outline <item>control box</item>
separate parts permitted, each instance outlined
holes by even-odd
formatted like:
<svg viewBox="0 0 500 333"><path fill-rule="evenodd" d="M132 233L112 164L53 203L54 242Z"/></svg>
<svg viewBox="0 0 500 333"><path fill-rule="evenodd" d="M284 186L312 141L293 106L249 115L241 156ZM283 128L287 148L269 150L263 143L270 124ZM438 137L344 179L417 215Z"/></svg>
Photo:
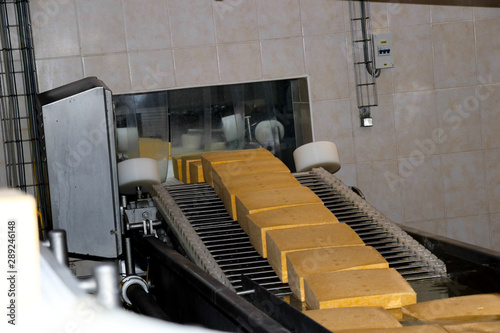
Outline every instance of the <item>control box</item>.
<svg viewBox="0 0 500 333"><path fill-rule="evenodd" d="M386 68L390 68L394 67L392 39L392 34L388 33L381 34L373 34L372 36L374 51L375 68L377 69Z"/></svg>

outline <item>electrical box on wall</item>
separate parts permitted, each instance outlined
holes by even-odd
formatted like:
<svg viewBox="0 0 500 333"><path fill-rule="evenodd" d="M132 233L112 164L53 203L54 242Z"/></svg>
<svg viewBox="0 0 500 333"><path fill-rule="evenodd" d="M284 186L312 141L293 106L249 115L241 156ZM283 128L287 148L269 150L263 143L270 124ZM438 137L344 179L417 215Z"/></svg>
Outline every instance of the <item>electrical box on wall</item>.
<svg viewBox="0 0 500 333"><path fill-rule="evenodd" d="M388 33L382 34L373 34L373 38L374 56L376 70L377 69L394 67L393 53L392 38L392 34Z"/></svg>

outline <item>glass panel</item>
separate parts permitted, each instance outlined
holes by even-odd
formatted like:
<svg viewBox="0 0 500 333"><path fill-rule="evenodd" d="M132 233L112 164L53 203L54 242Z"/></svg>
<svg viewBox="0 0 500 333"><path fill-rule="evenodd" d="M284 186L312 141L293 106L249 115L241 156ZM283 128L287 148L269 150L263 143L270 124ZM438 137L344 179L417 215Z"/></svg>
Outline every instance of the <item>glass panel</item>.
<svg viewBox="0 0 500 333"><path fill-rule="evenodd" d="M294 171L293 152L298 146L312 141L311 123L307 90L307 79L298 79L182 89L164 92L114 96L117 124L118 146L121 158L142 157L150 157L159 160L164 159L168 155L163 148L170 142L170 156L211 151L246 149L263 147L270 151ZM145 138L149 139L147 150L143 144ZM158 141L153 153L149 148Z"/></svg>

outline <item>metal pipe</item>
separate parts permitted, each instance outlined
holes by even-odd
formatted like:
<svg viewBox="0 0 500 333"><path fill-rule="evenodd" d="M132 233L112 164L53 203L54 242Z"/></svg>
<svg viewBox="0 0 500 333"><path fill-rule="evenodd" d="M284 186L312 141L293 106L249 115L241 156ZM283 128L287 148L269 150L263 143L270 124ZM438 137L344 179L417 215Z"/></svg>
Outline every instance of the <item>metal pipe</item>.
<svg viewBox="0 0 500 333"><path fill-rule="evenodd" d="M132 248L131 241L130 237L125 237L124 239L125 253L125 264L126 274L127 276L131 275L135 275L135 270L133 258L132 253Z"/></svg>
<svg viewBox="0 0 500 333"><path fill-rule="evenodd" d="M118 275L118 271L115 263L106 263L96 266L94 269L94 274L97 286L96 291L97 300L98 300L100 304L109 309L114 309L118 307L120 303L119 298Z"/></svg>
<svg viewBox="0 0 500 333"><path fill-rule="evenodd" d="M79 287L87 293L91 294L95 294L97 289L97 283L95 278L93 277L89 278L81 279L79 281Z"/></svg>
<svg viewBox="0 0 500 333"><path fill-rule="evenodd" d="M135 311L141 314L151 317L167 321L172 321L164 312L149 293L147 293L141 285L137 284L131 284L127 289L126 293Z"/></svg>
<svg viewBox="0 0 500 333"><path fill-rule="evenodd" d="M55 229L56 230L51 230L48 234L49 241L50 245L50 249L51 249L56 259L61 265L68 266L69 264L67 243L65 230Z"/></svg>

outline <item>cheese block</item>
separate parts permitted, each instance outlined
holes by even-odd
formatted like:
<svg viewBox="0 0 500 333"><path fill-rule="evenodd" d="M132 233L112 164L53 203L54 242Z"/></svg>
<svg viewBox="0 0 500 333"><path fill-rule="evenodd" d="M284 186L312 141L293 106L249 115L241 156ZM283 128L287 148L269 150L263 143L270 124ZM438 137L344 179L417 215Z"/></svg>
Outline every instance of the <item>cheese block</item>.
<svg viewBox="0 0 500 333"><path fill-rule="evenodd" d="M497 319L496 321L476 322L471 322L459 324L449 325L443 325L447 332L452 333L469 333L492 332L500 332L500 321Z"/></svg>
<svg viewBox="0 0 500 333"><path fill-rule="evenodd" d="M397 328L370 329L352 329L336 331L335 333L447 333L449 332L439 325L417 325L413 326L408 326Z"/></svg>
<svg viewBox="0 0 500 333"><path fill-rule="evenodd" d="M178 156L172 156L172 165L173 169L174 177L179 180L182 180L182 161L181 156L177 155Z"/></svg>
<svg viewBox="0 0 500 333"><path fill-rule="evenodd" d="M273 157L274 155L266 149L262 148L256 149L251 149L231 151L215 152L207 154L203 154L202 158L203 171L206 182L213 187L212 170L213 165L239 161Z"/></svg>
<svg viewBox="0 0 500 333"><path fill-rule="evenodd" d="M377 250L369 246L349 246L345 247L336 247L322 248L288 253L286 257L288 274L288 282L292 291L296 297L302 301L305 301L304 286L304 277L310 275L336 271L366 269L389 268L388 263Z"/></svg>
<svg viewBox="0 0 500 333"><path fill-rule="evenodd" d="M388 311L380 307L352 307L348 308L344 308L326 309L306 311L303 313L329 330L336 332L340 330L351 329L393 328L402 326Z"/></svg>
<svg viewBox="0 0 500 333"><path fill-rule="evenodd" d="M342 246L362 246L365 244L358 235L346 223L330 223L327 224L285 229L272 230L268 231L266 237L268 261L278 276L284 283L288 282L287 266L286 255L291 252L296 251L327 247Z"/></svg>
<svg viewBox="0 0 500 333"><path fill-rule="evenodd" d="M179 180L184 181L186 180L186 176L185 172L186 168L183 169L183 160L200 160L201 158L202 153L197 153L193 154L189 154L179 155L172 156L172 163L174 175L175 178ZM187 169L188 171L189 173L189 169Z"/></svg>
<svg viewBox="0 0 500 333"><path fill-rule="evenodd" d="M182 176L183 174L182 181L186 184L191 184L192 182L190 178L190 165L191 163L200 161L201 163L201 159L200 156L192 156L188 157L182 158Z"/></svg>
<svg viewBox="0 0 500 333"><path fill-rule="evenodd" d="M244 193L276 188L298 187L302 186L292 174L288 172L283 172L279 173L267 173L232 177L231 180L218 187L216 182L214 182L214 188L223 202L230 216L235 220L237 220L236 204L235 199L236 194L240 194Z"/></svg>
<svg viewBox="0 0 500 333"><path fill-rule="evenodd" d="M346 271L332 272L306 276L304 279L304 286L306 303L312 309L319 309L345 307L368 306L379 306L389 309L402 307L416 302L416 293L404 278L393 268L385 269L367 269Z"/></svg>
<svg viewBox="0 0 500 333"><path fill-rule="evenodd" d="M191 162L189 165L190 178L190 182L193 183L200 183L204 182L204 180L202 168L202 164L201 159L197 161Z"/></svg>
<svg viewBox="0 0 500 333"><path fill-rule="evenodd" d="M249 192L236 195L236 208L238 221L243 230L248 234L247 222L246 221L247 215L273 209L310 204L323 204L322 200L311 190L303 186L298 187L271 189L253 192Z"/></svg>
<svg viewBox="0 0 500 333"><path fill-rule="evenodd" d="M462 296L423 302L409 306L406 306L402 309L404 314L409 315L417 319L425 321L438 320L445 320L458 319L462 317L471 318L483 316L493 316L500 315L500 294L486 294Z"/></svg>
<svg viewBox="0 0 500 333"><path fill-rule="evenodd" d="M338 220L332 212L322 204L313 204L309 205L295 206L275 209L253 214L247 216L247 224L248 234L251 243L255 249L263 258L267 258L267 250L266 235L269 230L273 230L290 228L324 224L329 223L338 223Z"/></svg>
<svg viewBox="0 0 500 333"><path fill-rule="evenodd" d="M286 165L282 161L275 157L266 158L227 163L215 165L212 167L213 187L215 192L220 195L222 190L227 187L232 185L235 182L241 182L242 177L249 175L253 175L271 173L286 173L291 175L290 171Z"/></svg>

